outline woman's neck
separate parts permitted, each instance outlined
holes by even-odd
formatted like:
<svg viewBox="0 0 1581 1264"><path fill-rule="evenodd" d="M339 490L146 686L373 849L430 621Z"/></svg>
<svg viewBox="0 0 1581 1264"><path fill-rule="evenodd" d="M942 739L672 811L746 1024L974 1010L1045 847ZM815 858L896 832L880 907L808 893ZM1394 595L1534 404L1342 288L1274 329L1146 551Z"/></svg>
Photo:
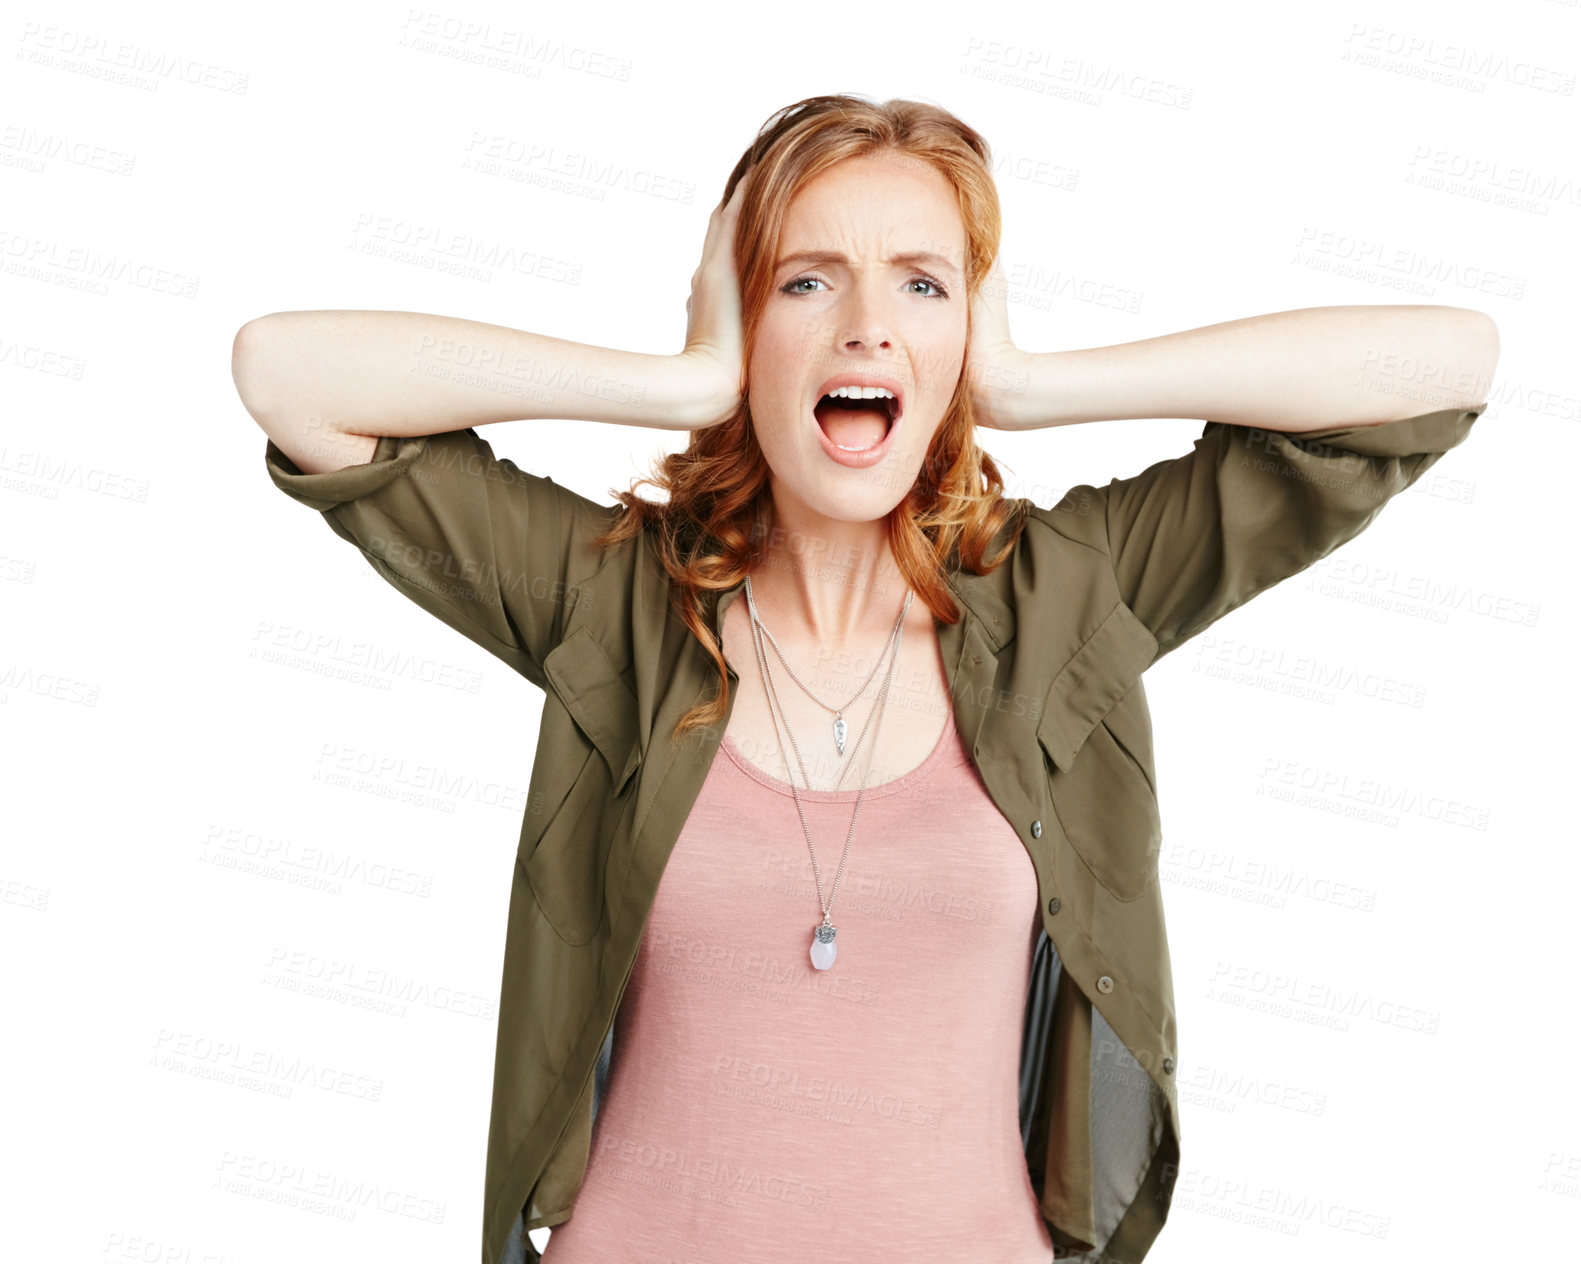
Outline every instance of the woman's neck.
<svg viewBox="0 0 1581 1264"><path fill-rule="evenodd" d="M818 518L816 522L777 516L765 532L763 557L751 570L754 600L765 623L782 642L788 637L828 646L849 645L887 634L893 628L908 587L889 546L885 521L847 522Z"/></svg>

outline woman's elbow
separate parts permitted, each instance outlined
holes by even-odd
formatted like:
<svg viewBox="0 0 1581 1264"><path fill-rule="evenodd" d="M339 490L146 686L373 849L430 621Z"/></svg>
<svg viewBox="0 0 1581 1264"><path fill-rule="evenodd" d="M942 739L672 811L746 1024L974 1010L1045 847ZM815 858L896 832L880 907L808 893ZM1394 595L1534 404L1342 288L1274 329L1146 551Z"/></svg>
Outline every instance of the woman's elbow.
<svg viewBox="0 0 1581 1264"><path fill-rule="evenodd" d="M1485 312L1473 309L1456 309L1464 313L1463 354L1464 373L1470 378L1465 387L1471 398L1468 403L1481 403L1487 400L1501 353L1500 337L1497 325L1493 318Z"/></svg>

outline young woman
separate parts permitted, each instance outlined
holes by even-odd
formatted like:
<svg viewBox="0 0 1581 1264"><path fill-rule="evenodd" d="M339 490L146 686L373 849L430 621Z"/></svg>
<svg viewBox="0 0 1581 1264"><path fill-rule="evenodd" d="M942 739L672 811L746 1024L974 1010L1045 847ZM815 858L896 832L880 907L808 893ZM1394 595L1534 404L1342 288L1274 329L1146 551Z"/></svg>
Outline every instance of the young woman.
<svg viewBox="0 0 1581 1264"><path fill-rule="evenodd" d="M777 111L735 167L707 230L679 355L640 355L436 315L370 311L276 313L247 324L235 340L237 389L266 433L270 477L362 551L391 584L546 690L543 717L512 883L484 1204L484 1264L539 1258L526 1231L551 1225L550 1264L630 1259L724 1261L1142 1258L1163 1226L1179 1160L1175 1025L1156 865L1161 833L1142 671L1224 614L1353 537L1399 492L1470 432L1498 357L1494 324L1480 312L1444 307L1340 307L1281 312L1118 346L1034 355L1010 339L988 144L961 120L926 104L826 95ZM1169 415L1210 419L1191 453L1049 505L1009 495L975 431ZM475 426L541 416L692 431L687 449L658 463L662 504L625 492L603 506L493 454ZM1440 396L1403 408L1365 375L1384 352L1456 367Z"/></svg>

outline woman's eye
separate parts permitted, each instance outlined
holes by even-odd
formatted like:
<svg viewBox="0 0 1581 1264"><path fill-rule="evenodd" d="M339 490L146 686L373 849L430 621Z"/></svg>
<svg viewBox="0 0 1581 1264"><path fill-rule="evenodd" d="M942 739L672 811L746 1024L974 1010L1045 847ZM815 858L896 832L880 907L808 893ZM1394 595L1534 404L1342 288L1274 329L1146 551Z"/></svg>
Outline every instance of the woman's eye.
<svg viewBox="0 0 1581 1264"><path fill-rule="evenodd" d="M939 282L928 276L917 276L910 281L909 285L923 284L932 287L933 292L919 295L926 298L948 298L948 291ZM808 294L816 291L796 288L805 285L823 285L821 278L807 276L794 279L783 286L781 291L792 294Z"/></svg>

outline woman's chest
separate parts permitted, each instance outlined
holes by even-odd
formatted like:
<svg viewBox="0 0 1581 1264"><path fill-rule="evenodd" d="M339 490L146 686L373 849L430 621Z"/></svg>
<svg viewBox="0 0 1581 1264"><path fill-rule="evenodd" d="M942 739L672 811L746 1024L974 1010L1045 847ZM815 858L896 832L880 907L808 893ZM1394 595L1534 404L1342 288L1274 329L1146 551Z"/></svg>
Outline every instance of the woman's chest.
<svg viewBox="0 0 1581 1264"><path fill-rule="evenodd" d="M736 754L770 776L794 780L798 788L856 790L864 782L870 787L890 782L918 768L941 741L949 713L949 688L931 612L914 602L897 651L875 636L850 647L825 646L784 636L755 643L746 603L738 600L726 611L722 637L725 656L739 680L725 732Z"/></svg>
<svg viewBox="0 0 1581 1264"><path fill-rule="evenodd" d="M1029 852L988 794L947 715L943 733L919 766L860 797L853 790L791 792L788 784L743 760L729 742L722 744L664 870L648 925L652 949L725 961L737 948L758 959L798 967L775 977L795 993L816 987L826 977L808 964L809 937L826 906L839 929L840 965L847 979L886 980L891 987L978 965L988 971L1025 958L1038 928L1039 885Z"/></svg>

